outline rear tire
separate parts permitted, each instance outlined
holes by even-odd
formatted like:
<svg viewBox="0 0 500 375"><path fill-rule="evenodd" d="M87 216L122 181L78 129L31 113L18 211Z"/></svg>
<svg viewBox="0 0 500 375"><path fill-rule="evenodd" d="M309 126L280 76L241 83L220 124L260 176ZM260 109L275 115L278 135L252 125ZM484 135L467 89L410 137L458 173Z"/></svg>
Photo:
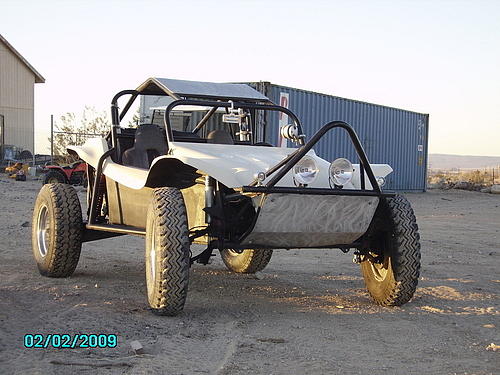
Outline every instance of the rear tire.
<svg viewBox="0 0 500 375"><path fill-rule="evenodd" d="M145 255L146 261L146 277L147 291L149 304L155 314L173 316L179 314L183 309L187 295L190 263L190 246L188 232L187 214L183 197L180 191L175 188L166 187L154 189L152 201L147 214Z"/></svg>
<svg viewBox="0 0 500 375"><path fill-rule="evenodd" d="M374 249L372 255L379 255L380 263L373 262L365 256L361 264L361 269L368 292L376 303L383 306L399 306L404 304L412 298L417 286L421 267L420 263L421 255L418 228L413 210L408 200L399 194L392 198L387 198L385 202L381 202L384 206L384 220L389 221L389 231L383 234L382 245L383 249Z"/></svg>
<svg viewBox="0 0 500 375"><path fill-rule="evenodd" d="M49 170L45 175L43 182L44 186L46 184L60 183L64 184L68 183L66 176L61 172L56 170Z"/></svg>
<svg viewBox="0 0 500 375"><path fill-rule="evenodd" d="M220 251L223 262L229 270L239 273L255 273L264 269L268 264L272 256L273 250L265 249L248 249L244 250L240 253L230 249L224 249Z"/></svg>
<svg viewBox="0 0 500 375"><path fill-rule="evenodd" d="M73 273L77 266L80 257L83 231L82 214L79 200L76 191L72 186L64 184L47 184L42 187L35 202L32 224L32 249L40 274L49 277L68 277Z"/></svg>

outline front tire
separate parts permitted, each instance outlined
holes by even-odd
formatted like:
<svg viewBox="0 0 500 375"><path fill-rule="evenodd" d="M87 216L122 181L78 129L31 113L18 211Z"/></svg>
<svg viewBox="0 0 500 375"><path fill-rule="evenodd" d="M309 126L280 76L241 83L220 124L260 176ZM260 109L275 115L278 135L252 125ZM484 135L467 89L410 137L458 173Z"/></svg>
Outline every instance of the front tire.
<svg viewBox="0 0 500 375"><path fill-rule="evenodd" d="M247 249L240 252L230 249L224 249L220 251L222 260L228 269L234 272L241 273L255 273L264 269L270 261L273 251L268 249Z"/></svg>
<svg viewBox="0 0 500 375"><path fill-rule="evenodd" d="M47 184L59 183L64 184L68 183L66 176L61 172L56 170L49 170L45 175L43 182L44 185Z"/></svg>
<svg viewBox="0 0 500 375"><path fill-rule="evenodd" d="M180 191L175 188L164 187L155 189L147 215L145 257L146 261L146 279L148 299L149 304L155 314L173 316L179 314L183 309L187 295L190 263L190 247L188 233L187 215L184 200Z"/></svg>
<svg viewBox="0 0 500 375"><path fill-rule="evenodd" d="M402 196L398 195L392 198L387 198L385 202L381 202L383 219L389 222L389 229L382 233L381 240L377 242L379 248L375 249L370 253L378 262L371 260L364 255L361 265L361 269L368 292L376 303L383 306L399 306L404 304L412 298L417 286L421 267L420 238L414 212L408 200Z"/></svg>
<svg viewBox="0 0 500 375"><path fill-rule="evenodd" d="M76 191L72 186L64 184L47 184L42 187L35 202L32 224L32 247L34 257L41 275L51 277L68 277L73 273L77 266L80 257L83 231L81 207Z"/></svg>

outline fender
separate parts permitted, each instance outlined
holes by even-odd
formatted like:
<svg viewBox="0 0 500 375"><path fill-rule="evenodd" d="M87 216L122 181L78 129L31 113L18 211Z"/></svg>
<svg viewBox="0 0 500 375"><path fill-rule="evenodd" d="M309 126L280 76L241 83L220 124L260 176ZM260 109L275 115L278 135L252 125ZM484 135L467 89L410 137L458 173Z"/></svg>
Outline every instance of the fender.
<svg viewBox="0 0 500 375"><path fill-rule="evenodd" d="M149 171L144 169L121 165L114 162L109 156L103 163L103 174L117 182L133 189L140 189L145 186ZM109 150L108 144L104 138L90 138L81 146L68 146L67 149L70 154L77 154L79 158L83 160L96 169L100 158L105 152Z"/></svg>
<svg viewBox="0 0 500 375"><path fill-rule="evenodd" d="M169 156L179 160L211 176L231 188L241 187L250 184L256 177L259 172L265 172L297 149L293 148L268 147L258 146L214 144L179 142L170 142ZM319 170L317 178L308 186L318 188L330 188L329 175L330 163L316 155L315 150L311 150L305 155L314 160ZM393 171L388 164L370 164L376 177L385 177ZM294 186L293 171L289 171L276 186ZM360 188L360 174L355 172L352 182L346 185L345 189L355 189ZM367 176L365 174L365 185L368 190L372 188ZM359 171L359 164L353 164L355 170ZM267 182L267 178L263 183Z"/></svg>
<svg viewBox="0 0 500 375"><path fill-rule="evenodd" d="M103 173L115 181L133 189L139 189L146 187L169 186L169 181L179 181L178 174L188 172L191 176L198 171L198 175L207 174L230 188L237 188L248 185L253 181L259 172L265 172L295 150L294 148L286 148L255 146L194 143L183 142L170 142L168 155L163 155L154 159L149 170L122 165L113 162L109 156L103 164ZM90 165L96 168L100 157L109 149L106 141L102 138L91 138L82 146L68 146L68 152L76 154ZM319 170L317 178L308 186L320 188L329 188L329 162L317 156L312 149L306 154L315 161ZM393 170L388 164L370 164L376 176L386 177ZM293 173L291 170L276 186L294 186ZM355 174L352 182L344 187L349 189L359 188L360 174ZM372 188L369 182L366 178L366 189ZM359 171L359 166L355 164L355 169Z"/></svg>

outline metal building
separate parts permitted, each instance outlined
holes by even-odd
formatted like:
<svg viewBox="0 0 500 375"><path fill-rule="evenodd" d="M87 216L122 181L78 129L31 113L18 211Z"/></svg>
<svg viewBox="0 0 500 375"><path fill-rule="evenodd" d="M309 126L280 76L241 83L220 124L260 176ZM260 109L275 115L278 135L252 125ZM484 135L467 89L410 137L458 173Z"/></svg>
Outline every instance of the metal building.
<svg viewBox="0 0 500 375"><path fill-rule="evenodd" d="M14 158L16 151L27 150L34 154L34 83L44 83L45 80L33 67L5 38L0 35L0 160Z"/></svg>
<svg viewBox="0 0 500 375"><path fill-rule="evenodd" d="M264 94L274 102L290 109L298 116L307 135L311 136L321 127L332 120L341 120L350 124L356 131L371 163L387 163L395 170L387 178L384 189L411 192L421 192L426 190L426 179L427 175L429 115L420 113L328 95L264 82L253 82L248 84ZM339 129L329 132L315 147L315 152L326 160L333 160L338 157L345 157L351 160L356 160L356 153L345 133ZM273 144L278 144L279 126L287 123L287 119L278 118L278 114L271 114L268 119L264 119L267 131L266 140Z"/></svg>
<svg viewBox="0 0 500 375"><path fill-rule="evenodd" d="M245 82L270 98L272 102L291 109L298 117L306 134L310 137L329 121L341 120L350 124L356 131L364 147L370 162L390 164L394 171L386 179L384 189L409 192L421 192L426 190L428 155L427 149L428 139L429 115L425 114L333 96L264 82ZM315 147L316 154L327 160L333 160L339 157L346 157L357 164L357 155L346 134L341 129L335 129L325 135ZM279 127L288 123L288 119L278 114L265 111L263 117L258 117L257 125L265 130L264 140L275 145L280 145ZM168 105L164 97L143 97L141 98L140 117L146 122L151 118L152 108Z"/></svg>

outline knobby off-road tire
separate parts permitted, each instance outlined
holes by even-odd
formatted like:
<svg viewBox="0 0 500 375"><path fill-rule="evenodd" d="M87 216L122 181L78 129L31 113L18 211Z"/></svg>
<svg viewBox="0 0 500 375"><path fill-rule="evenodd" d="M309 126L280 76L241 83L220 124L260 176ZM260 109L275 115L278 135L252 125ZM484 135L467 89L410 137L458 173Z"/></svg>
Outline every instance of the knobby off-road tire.
<svg viewBox="0 0 500 375"><path fill-rule="evenodd" d="M175 188L165 187L155 189L147 215L145 256L146 264L146 277L147 291L149 304L155 314L173 316L179 314L183 309L187 295L190 263L190 245L189 241L187 215L184 200L180 191Z"/></svg>
<svg viewBox="0 0 500 375"><path fill-rule="evenodd" d="M247 249L239 253L229 249L220 250L222 260L228 269L234 272L241 273L255 273L264 269L270 261L273 251L268 249Z"/></svg>
<svg viewBox="0 0 500 375"><path fill-rule="evenodd" d="M76 191L72 186L65 184L47 184L42 186L35 203L32 222L32 249L40 274L50 277L67 277L71 275L77 266L80 256L83 232L82 216L80 203Z"/></svg>
<svg viewBox="0 0 500 375"><path fill-rule="evenodd" d="M418 228L412 207L405 197L397 195L392 198L387 198L384 212L384 219L389 221L390 230L385 235L385 245L383 251L383 264L374 263L366 258L360 263L365 283L370 295L377 304L384 306L401 306L411 299L416 289L420 272L420 263L421 255Z"/></svg>
<svg viewBox="0 0 500 375"><path fill-rule="evenodd" d="M46 173L44 178L43 181L43 185L47 184L56 183L60 183L64 184L68 183L66 176L63 173L56 170L51 170Z"/></svg>

